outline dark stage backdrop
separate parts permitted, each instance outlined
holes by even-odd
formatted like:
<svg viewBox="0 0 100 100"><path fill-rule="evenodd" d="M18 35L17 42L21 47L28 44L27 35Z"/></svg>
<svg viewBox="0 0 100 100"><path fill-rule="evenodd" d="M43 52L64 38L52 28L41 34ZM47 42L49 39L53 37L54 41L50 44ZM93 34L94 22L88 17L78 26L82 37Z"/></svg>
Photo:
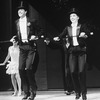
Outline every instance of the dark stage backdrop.
<svg viewBox="0 0 100 100"><path fill-rule="evenodd" d="M11 1L9 0L5 1L7 0L2 0L4 1L0 1L0 13L1 11L0 18L0 24L1 22L0 27L0 62L3 62L5 57L6 57L8 49L8 47L12 44L8 42L1 42L3 41L10 40L12 32L12 23L11 25L12 21L12 17L11 12L12 14L11 9ZM0 66L0 90L5 90L9 88L10 86L11 88L11 83L10 76L6 74L5 73L6 69L5 66Z"/></svg>
<svg viewBox="0 0 100 100"><path fill-rule="evenodd" d="M37 41L38 47L39 59L37 55L37 59L34 61L38 62L39 60L38 67L38 68L36 72L36 81L38 86L38 90L45 90L58 89L62 89L64 88L64 84L63 79L64 79L63 74L64 76L63 56L62 50L61 48L55 49L53 49L47 46L46 45L43 40L44 39L41 39ZM2 17L0 20L2 24L1 24L2 26L0 30L1 31L0 38L0 62L3 62L7 54L7 50L11 43L2 43L2 41L10 40L9 39L14 35L15 35L15 21L17 18L17 13L16 11L18 0L3 0L2 3L2 8L0 9L2 13ZM93 41L92 43L90 38L88 45L89 49L88 50L88 60L87 67L88 65L87 78L87 87L100 87L100 70L99 66L100 66L99 60L100 56L98 53L100 49L99 45L98 47L97 45L95 49L94 48L93 43L100 43L100 42L97 35L92 39ZM53 37L58 35L59 33L57 29L48 21L42 16L41 12L38 11L29 3L28 2L30 14L29 12L29 17L34 19L35 18L38 20L39 24L45 31L45 35L49 37ZM7 75L6 72L5 66L0 66L0 90L8 90L12 88L11 80L10 79L10 75ZM3 8L3 12L2 10ZM94 53L93 51L94 50Z"/></svg>

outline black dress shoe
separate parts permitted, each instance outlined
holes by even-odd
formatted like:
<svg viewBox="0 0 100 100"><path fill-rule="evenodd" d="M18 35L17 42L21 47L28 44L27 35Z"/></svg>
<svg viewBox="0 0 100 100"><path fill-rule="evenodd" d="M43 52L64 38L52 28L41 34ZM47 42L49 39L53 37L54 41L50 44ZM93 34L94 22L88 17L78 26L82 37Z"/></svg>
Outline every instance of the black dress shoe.
<svg viewBox="0 0 100 100"><path fill-rule="evenodd" d="M71 95L71 92L65 91L66 96L67 95Z"/></svg>
<svg viewBox="0 0 100 100"><path fill-rule="evenodd" d="M36 98L36 93L31 93L31 94L28 98L27 100L34 100L35 96Z"/></svg>
<svg viewBox="0 0 100 100"><path fill-rule="evenodd" d="M79 94L81 93L76 93L76 99L75 97L76 100L79 99L81 95Z"/></svg>
<svg viewBox="0 0 100 100"><path fill-rule="evenodd" d="M87 98L86 94L82 94L82 100L87 100Z"/></svg>
<svg viewBox="0 0 100 100"><path fill-rule="evenodd" d="M23 95L25 96L21 99L23 100L26 100L30 95L30 93L27 93Z"/></svg>
<svg viewBox="0 0 100 100"><path fill-rule="evenodd" d="M69 91L65 91L65 94L68 95L74 94L74 91L70 91L69 93Z"/></svg>

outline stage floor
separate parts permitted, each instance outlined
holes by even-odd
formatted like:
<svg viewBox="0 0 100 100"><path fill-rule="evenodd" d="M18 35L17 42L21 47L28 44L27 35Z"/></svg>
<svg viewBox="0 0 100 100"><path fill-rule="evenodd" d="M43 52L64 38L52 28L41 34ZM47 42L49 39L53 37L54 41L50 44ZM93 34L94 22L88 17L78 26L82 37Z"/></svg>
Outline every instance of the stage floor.
<svg viewBox="0 0 100 100"><path fill-rule="evenodd" d="M54 91L49 90L51 91L37 91L37 95L35 99L36 100L75 100L75 94L73 94L69 96L65 95L64 92L65 91L60 90L59 92L58 90L56 91L52 90ZM86 100L100 100L100 88L90 88L89 90L88 88L87 97L88 99ZM17 97L19 96L11 96L11 95L13 91L2 91L4 92L0 92L0 100L21 100L23 96L24 95ZM78 99L81 100L82 100L82 98Z"/></svg>

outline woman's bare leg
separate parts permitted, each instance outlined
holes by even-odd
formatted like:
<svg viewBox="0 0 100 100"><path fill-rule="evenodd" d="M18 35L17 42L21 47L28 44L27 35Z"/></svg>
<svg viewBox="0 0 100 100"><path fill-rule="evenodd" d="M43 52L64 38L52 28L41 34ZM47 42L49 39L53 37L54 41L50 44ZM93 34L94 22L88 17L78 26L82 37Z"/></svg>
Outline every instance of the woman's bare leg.
<svg viewBox="0 0 100 100"><path fill-rule="evenodd" d="M14 90L14 95L13 93L14 96L17 95L17 85L16 81L15 74L11 74L11 79Z"/></svg>
<svg viewBox="0 0 100 100"><path fill-rule="evenodd" d="M16 78L18 86L18 96L20 96L22 91L21 86L21 79L19 73L17 73L16 76Z"/></svg>

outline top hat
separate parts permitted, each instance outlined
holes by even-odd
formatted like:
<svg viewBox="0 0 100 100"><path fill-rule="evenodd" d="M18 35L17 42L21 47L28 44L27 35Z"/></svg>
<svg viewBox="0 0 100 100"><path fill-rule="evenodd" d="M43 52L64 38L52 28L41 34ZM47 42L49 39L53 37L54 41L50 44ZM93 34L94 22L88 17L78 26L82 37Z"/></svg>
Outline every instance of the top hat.
<svg viewBox="0 0 100 100"><path fill-rule="evenodd" d="M78 15L79 15L79 11L75 8L70 8L72 9L68 12L69 16L70 14L74 13Z"/></svg>
<svg viewBox="0 0 100 100"><path fill-rule="evenodd" d="M20 6L17 7L17 10L22 9L27 10L27 8L26 4L22 1L21 0Z"/></svg>

